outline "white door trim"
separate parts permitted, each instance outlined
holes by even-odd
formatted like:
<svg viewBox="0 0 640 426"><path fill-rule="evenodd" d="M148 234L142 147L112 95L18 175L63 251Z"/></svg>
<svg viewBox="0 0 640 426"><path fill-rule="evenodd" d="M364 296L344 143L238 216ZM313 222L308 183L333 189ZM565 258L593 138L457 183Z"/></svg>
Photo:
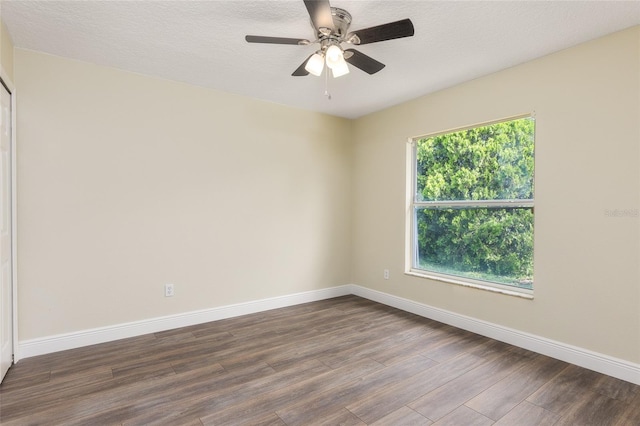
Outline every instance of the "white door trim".
<svg viewBox="0 0 640 426"><path fill-rule="evenodd" d="M17 142L16 103L16 90L12 80L6 72L4 67L0 66L0 81L8 88L11 95L11 123L12 127L11 150L11 191L12 213L11 217L12 239L11 249L12 261L12 287L13 309L13 341L14 363L17 363L19 359L18 318L18 301L17 278Z"/></svg>

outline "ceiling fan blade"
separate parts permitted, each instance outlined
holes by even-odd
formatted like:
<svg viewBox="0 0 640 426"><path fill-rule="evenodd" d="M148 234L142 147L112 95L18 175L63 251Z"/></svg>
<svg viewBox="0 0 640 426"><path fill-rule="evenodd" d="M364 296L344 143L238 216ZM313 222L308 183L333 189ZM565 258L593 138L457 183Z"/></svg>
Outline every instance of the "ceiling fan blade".
<svg viewBox="0 0 640 426"><path fill-rule="evenodd" d="M306 76L310 73L304 68L309 60L313 54L312 54L292 73L292 76Z"/></svg>
<svg viewBox="0 0 640 426"><path fill-rule="evenodd" d="M359 38L359 43L354 43L361 45L400 38L414 36L414 28L410 18L398 21L363 29L352 32L354 34Z"/></svg>
<svg viewBox="0 0 640 426"><path fill-rule="evenodd" d="M271 37L251 35L245 36L245 40L250 43L256 43L279 44L302 45L309 44L309 40L303 39L290 38L276 37Z"/></svg>
<svg viewBox="0 0 640 426"><path fill-rule="evenodd" d="M373 74L378 72L383 69L385 65L370 57L354 49L346 49L345 52L349 52L353 54L348 57L345 54L345 61L369 74Z"/></svg>
<svg viewBox="0 0 640 426"><path fill-rule="evenodd" d="M333 29L334 27L333 19L329 0L304 0L305 5L310 16L312 22L316 30L323 28Z"/></svg>

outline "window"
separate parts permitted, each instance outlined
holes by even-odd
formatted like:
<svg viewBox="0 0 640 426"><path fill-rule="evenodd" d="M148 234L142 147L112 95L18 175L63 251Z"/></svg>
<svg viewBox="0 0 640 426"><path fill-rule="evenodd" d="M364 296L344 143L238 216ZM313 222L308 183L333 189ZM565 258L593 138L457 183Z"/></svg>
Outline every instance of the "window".
<svg viewBox="0 0 640 426"><path fill-rule="evenodd" d="M408 272L459 283L529 294L533 291L534 163L534 143L535 123L531 115L494 123L416 138L412 140L410 153L412 166L410 202Z"/></svg>

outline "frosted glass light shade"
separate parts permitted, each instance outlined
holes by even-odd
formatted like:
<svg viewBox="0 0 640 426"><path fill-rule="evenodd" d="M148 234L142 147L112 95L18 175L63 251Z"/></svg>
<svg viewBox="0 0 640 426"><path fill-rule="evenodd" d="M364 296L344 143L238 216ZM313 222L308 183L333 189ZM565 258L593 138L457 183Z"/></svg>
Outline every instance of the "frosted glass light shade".
<svg viewBox="0 0 640 426"><path fill-rule="evenodd" d="M312 74L316 76L320 76L324 68L324 59L322 55L316 53L310 57L305 66L305 70Z"/></svg>
<svg viewBox="0 0 640 426"><path fill-rule="evenodd" d="M339 46L335 45L330 45L326 51L326 63L329 68L333 69L337 65L344 61L342 50Z"/></svg>
<svg viewBox="0 0 640 426"><path fill-rule="evenodd" d="M349 73L349 69L347 63L343 60L337 64L333 66L332 71L334 79L335 78L342 76Z"/></svg>

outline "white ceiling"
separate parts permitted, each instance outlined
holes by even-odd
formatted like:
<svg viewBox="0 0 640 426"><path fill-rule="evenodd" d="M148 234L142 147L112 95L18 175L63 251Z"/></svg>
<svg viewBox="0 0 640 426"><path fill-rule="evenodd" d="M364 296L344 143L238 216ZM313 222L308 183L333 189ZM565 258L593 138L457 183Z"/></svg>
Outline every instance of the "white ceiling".
<svg viewBox="0 0 640 426"><path fill-rule="evenodd" d="M300 108L353 118L524 62L640 23L640 1L456 1L332 0L331 5L348 10L353 17L351 31L405 18L413 20L416 36L361 46L356 49L388 65L381 72L371 76L355 68L346 76L328 80L332 100L325 98L325 77L292 77L291 73L315 50L314 46L251 44L244 41L245 34L314 39L309 16L302 0L132 1L49 1L1 0L1 15L11 35L14 46L207 87Z"/></svg>

